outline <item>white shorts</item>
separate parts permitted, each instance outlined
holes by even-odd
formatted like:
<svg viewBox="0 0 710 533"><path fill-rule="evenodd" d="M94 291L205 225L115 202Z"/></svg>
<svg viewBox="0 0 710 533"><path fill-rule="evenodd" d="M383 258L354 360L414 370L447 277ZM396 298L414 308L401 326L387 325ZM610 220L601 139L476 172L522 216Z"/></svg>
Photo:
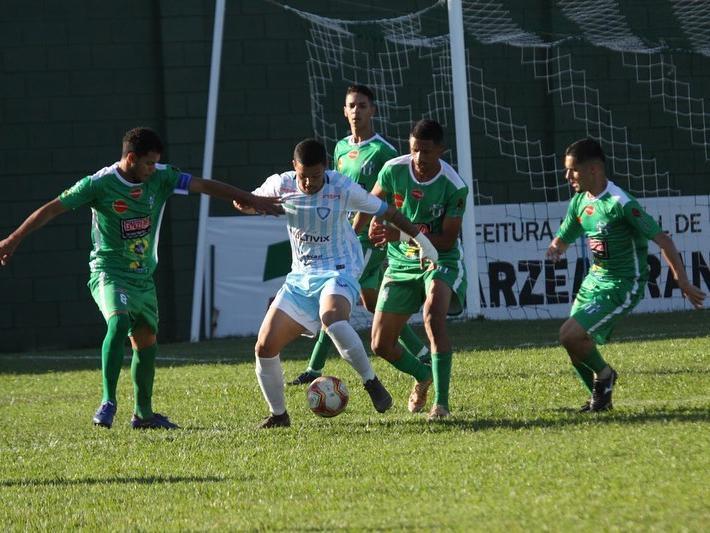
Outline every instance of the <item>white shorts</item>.
<svg viewBox="0 0 710 533"><path fill-rule="evenodd" d="M335 272L309 276L304 274L294 275L288 274L286 281L277 294L272 305L281 310L306 329L313 336L317 335L321 328L320 311L321 300L328 295L340 295L346 298L352 307L358 296L360 288L356 279L345 272Z"/></svg>

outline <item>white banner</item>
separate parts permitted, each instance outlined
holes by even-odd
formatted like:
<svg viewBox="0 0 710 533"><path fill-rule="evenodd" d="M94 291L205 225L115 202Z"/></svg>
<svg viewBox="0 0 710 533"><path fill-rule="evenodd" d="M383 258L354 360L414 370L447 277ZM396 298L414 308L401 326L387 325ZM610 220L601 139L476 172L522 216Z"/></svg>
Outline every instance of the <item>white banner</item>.
<svg viewBox="0 0 710 533"><path fill-rule="evenodd" d="M566 211L568 202L553 203L501 204L476 207L476 227L482 311L486 318L499 319L566 317L573 297L585 273L587 252L581 242L568 250L564 261L554 265L544 259L544 253ZM210 217L207 226L207 244L214 247L214 337L256 334L268 306L283 282L291 262L285 219L269 217ZM710 293L710 196L643 199L641 203L673 239L684 260L690 281ZM674 283L656 245L649 242L650 279L644 299L637 308L638 312L681 310L691 308ZM355 322L365 323L368 313L359 305L353 316Z"/></svg>

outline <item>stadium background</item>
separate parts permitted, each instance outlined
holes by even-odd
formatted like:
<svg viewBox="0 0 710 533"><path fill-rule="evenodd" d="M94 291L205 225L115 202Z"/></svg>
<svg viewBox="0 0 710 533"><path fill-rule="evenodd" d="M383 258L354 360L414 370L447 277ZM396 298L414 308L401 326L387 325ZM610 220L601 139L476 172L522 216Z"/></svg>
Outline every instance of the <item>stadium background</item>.
<svg viewBox="0 0 710 533"><path fill-rule="evenodd" d="M137 125L151 125L163 135L168 147L162 159L200 176L202 161L214 1L50 2L8 0L3 3L0 99L0 236L14 229L30 212L86 174L118 159L122 132ZM227 1L214 176L249 190L265 176L288 166L294 141L314 133L307 60L310 23L293 12L263 0ZM98 345L105 328L86 288L90 216L86 209L62 217L26 240L9 266L0 271L0 351ZM649 85L638 81L638 70L624 68L618 52L579 38L564 43L565 50L575 54L575 68L584 68L588 84L598 90L602 103L660 168L670 172L667 185L685 195L710 193L707 150L710 140L703 124L700 142L678 126L678 116L662 111L661 98L650 96ZM495 87L497 102L515 108L517 121L526 125L529 138L541 140L543 154L558 153L570 142L586 132L539 78L521 75L521 48L500 42L467 39L471 63L484 71L486 82ZM189 336L198 197L173 198L166 209L160 244L160 265L156 277L161 307L161 341L182 340ZM698 51L698 38L710 41L709 30L687 34L674 9L682 0L615 1L634 33L649 43L665 43L671 52L673 74L691 84L695 98L710 94L710 57ZM546 192L530 188L530 178L516 168L517 160L505 155L500 143L472 120L473 164L480 197L500 202L544 201ZM501 6L518 26L549 41L582 33L563 13L558 1L477 2L491 9ZM361 2L301 0L288 3L296 9L338 19L388 18L432 6L432 1ZM407 80L406 91L415 111L428 109L432 73ZM323 106L343 136L347 131L339 117L342 92L333 91ZM447 31L441 10L425 20L433 33ZM229 214L228 206L213 203L212 215ZM373 51L381 44L372 39Z"/></svg>

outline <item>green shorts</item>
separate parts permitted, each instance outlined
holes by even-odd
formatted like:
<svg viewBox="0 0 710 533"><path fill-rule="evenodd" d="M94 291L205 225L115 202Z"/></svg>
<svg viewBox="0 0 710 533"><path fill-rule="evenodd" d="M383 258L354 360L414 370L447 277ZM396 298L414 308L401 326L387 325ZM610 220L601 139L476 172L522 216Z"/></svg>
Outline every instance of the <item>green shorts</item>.
<svg viewBox="0 0 710 533"><path fill-rule="evenodd" d="M384 263L387 252L385 248L374 247L363 243L362 249L365 261L364 269L359 279L360 289L371 289L378 290L382 281L384 272Z"/></svg>
<svg viewBox="0 0 710 533"><path fill-rule="evenodd" d="M88 286L95 301L106 320L115 313L126 312L131 320L131 330L140 325L146 325L155 333L158 329L158 304L155 286L152 278L144 281L128 280L123 276L102 272L96 272L91 274Z"/></svg>
<svg viewBox="0 0 710 533"><path fill-rule="evenodd" d="M570 317L574 318L594 340L598 344L604 344L609 339L618 320L630 312L639 302L643 297L647 280L619 279L604 279L589 273L584 279L570 311Z"/></svg>
<svg viewBox="0 0 710 533"><path fill-rule="evenodd" d="M452 289L452 296L448 311L448 315L458 315L463 311L467 284L465 269L462 262L449 263L445 262L440 263L434 271L422 270L417 262L409 266L399 265L390 265L385 272L383 282L378 297L376 309L381 312L410 315L418 312L425 300L432 281L436 279L441 280Z"/></svg>

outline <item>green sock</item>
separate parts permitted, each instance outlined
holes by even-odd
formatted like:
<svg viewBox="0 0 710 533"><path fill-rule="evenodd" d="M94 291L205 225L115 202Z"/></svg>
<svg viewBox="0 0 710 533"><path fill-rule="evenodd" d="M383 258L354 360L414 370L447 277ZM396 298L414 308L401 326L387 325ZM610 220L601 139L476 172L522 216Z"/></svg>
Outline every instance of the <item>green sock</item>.
<svg viewBox="0 0 710 533"><path fill-rule="evenodd" d="M587 390L591 393L593 389L594 372L587 366L583 363L572 363L575 370L580 379L583 383Z"/></svg>
<svg viewBox="0 0 710 533"><path fill-rule="evenodd" d="M130 326L130 320L126 314L114 314L107 321L107 332L102 345L102 402L110 401L116 404L116 393L117 385L124 357L124 347Z"/></svg>
<svg viewBox="0 0 710 533"><path fill-rule="evenodd" d="M321 329L309 360L308 371L320 375L324 366L332 342L324 329Z"/></svg>
<svg viewBox="0 0 710 533"><path fill-rule="evenodd" d="M449 407L449 388L452 364L452 352L435 353L435 351L432 355L432 366L435 394L434 404L438 404L443 406L448 409Z"/></svg>
<svg viewBox="0 0 710 533"><path fill-rule="evenodd" d="M154 344L139 351L134 349L131 368L131 374L134 386L135 406L135 413L142 419L147 419L151 418L153 414L152 407L152 395L155 372L155 361L158 349L157 344Z"/></svg>
<svg viewBox="0 0 710 533"><path fill-rule="evenodd" d="M410 375L414 377L416 381L425 381L433 378L430 367L424 364L411 354L404 350L401 356L397 361L387 361L402 372Z"/></svg>
<svg viewBox="0 0 710 533"><path fill-rule="evenodd" d="M428 352L425 345L418 336L409 324L405 324L399 336L398 341L400 346L416 357L423 355Z"/></svg>
<svg viewBox="0 0 710 533"><path fill-rule="evenodd" d="M591 350L586 357L582 362L585 365L589 368L595 373L599 373L605 368L607 367L607 364L599 352L596 346L593 346Z"/></svg>

